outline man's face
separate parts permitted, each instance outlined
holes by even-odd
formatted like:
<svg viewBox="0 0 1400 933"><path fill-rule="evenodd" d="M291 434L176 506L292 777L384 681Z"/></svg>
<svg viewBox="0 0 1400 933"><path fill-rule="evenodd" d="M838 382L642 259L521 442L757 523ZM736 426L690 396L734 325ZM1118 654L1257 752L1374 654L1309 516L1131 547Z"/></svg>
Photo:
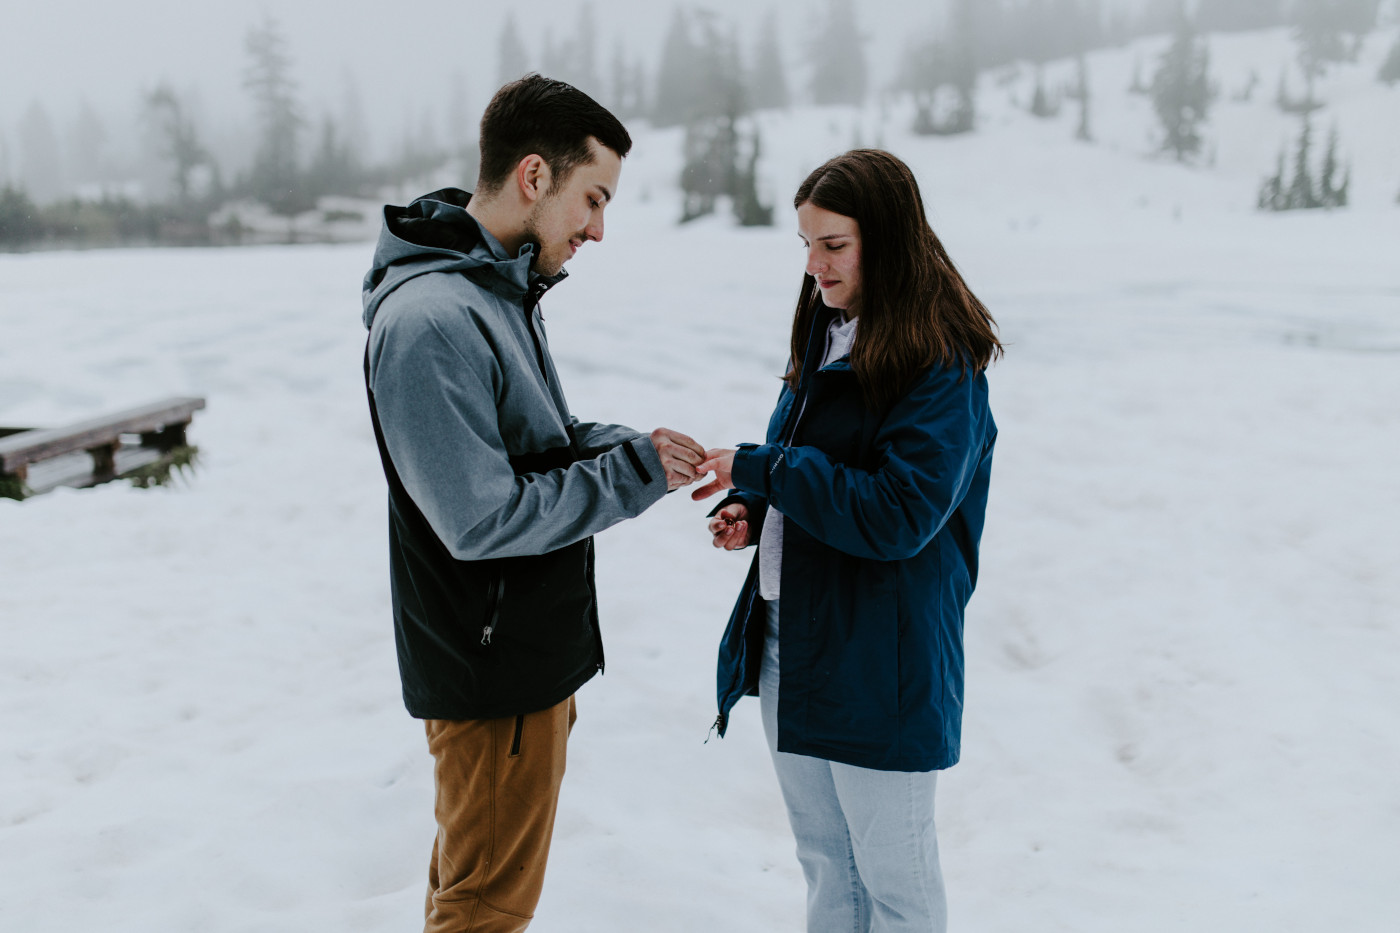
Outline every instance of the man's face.
<svg viewBox="0 0 1400 933"><path fill-rule="evenodd" d="M525 224L526 235L537 247L531 270L542 275L556 275L585 241L601 241L604 231L603 212L617 191L622 158L595 139L589 139L592 162L576 167L560 188L552 185L531 210Z"/></svg>

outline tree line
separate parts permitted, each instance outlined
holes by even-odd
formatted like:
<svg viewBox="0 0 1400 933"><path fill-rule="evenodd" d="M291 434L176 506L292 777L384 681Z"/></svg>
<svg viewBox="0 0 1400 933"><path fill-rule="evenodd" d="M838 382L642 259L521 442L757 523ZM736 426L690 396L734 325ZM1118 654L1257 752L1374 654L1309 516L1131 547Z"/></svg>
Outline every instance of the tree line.
<svg viewBox="0 0 1400 933"><path fill-rule="evenodd" d="M1326 104L1317 98L1315 83L1335 63L1354 61L1364 39L1377 26L1380 0L1196 0L1150 0L1134 8L1091 0L950 0L946 20L925 30L911 24L892 84L876 88L871 80L867 32L855 0L819 0L800 62L786 62L778 20L772 11L743 26L688 2L673 5L654 68L617 36L603 52L593 4L583 3L576 22L557 37L547 28L530 54L514 15L507 15L496 42L497 77L500 84L533 70L567 80L599 99L625 120L682 128L681 221L729 208L741 224L771 224L773 211L758 172L764 146L756 114L796 103L857 106L902 96L914 101L914 133L949 135L976 131L978 76L995 69L1031 67L1036 85L1026 108L1037 117L1054 117L1067 102L1077 106L1076 137L1093 139L1086 53L1149 34L1170 33L1170 44L1144 75L1141 63L1129 91L1149 95L1160 123L1160 149L1182 162L1200 158L1208 115L1220 92L1209 77L1209 33L1284 26L1292 30L1301 85L1296 91L1281 72L1276 103L1306 120ZM372 164L367 158L367 136L353 80L348 82L341 112L310 117L299 95L292 52L275 18L267 14L245 34L243 86L255 113L255 130L244 166L231 174L201 132L194 99L165 81L141 94L141 113L147 148L145 194L119 186L93 197L59 197L43 182L26 189L13 183L15 156L0 136L0 247L49 239L164 242L225 242L239 238L236 216L221 225L210 221L219 205L248 200L289 218L312 209L329 195L375 197L388 186L424 183L447 172L470 186L476 168L476 120L460 78L450 89L445 135L428 116L401 137L399 152ZM1259 206L1271 209L1344 205L1350 168L1333 169L1334 186L1311 197L1278 195L1307 187L1277 172L1265 180ZM57 133L37 104L20 123L26 165L57 164ZM105 129L88 107L69 133L68 147L78 163L101 150ZM1075 83L1056 88L1044 84L1042 65L1065 57L1079 60ZM1303 123L1292 162L1295 167L1310 158L1311 122ZM1399 40L1377 78L1400 82ZM1326 158L1340 163L1334 131ZM1256 74L1242 94L1252 94L1260 79Z"/></svg>

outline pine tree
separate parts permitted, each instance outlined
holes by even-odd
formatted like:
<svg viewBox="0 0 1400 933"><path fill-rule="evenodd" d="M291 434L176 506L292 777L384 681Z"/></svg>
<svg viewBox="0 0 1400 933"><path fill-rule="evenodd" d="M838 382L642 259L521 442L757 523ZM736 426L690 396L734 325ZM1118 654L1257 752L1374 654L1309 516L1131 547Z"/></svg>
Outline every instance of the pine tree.
<svg viewBox="0 0 1400 933"><path fill-rule="evenodd" d="M71 155L71 172L77 182L83 183L105 182L107 178L104 150L108 140L108 133L101 119L88 101L84 99L81 103L79 111L67 134L67 150ZM4 182L4 175L0 173L0 183Z"/></svg>
<svg viewBox="0 0 1400 933"><path fill-rule="evenodd" d="M1328 65L1346 60L1348 56L1348 47L1343 37L1344 17L1340 16L1338 7L1346 0L1298 0L1294 8L1295 38L1298 45L1297 56L1307 82L1308 98L1313 98L1313 86L1317 78L1325 74Z"/></svg>
<svg viewBox="0 0 1400 933"><path fill-rule="evenodd" d="M1342 178L1338 180L1340 166L1338 133L1335 124L1331 131L1319 174L1315 179L1311 166L1312 134L1310 121L1305 117L1302 122L1293 158L1293 179L1285 183L1285 152L1280 153L1278 166L1274 176L1265 179L1261 187L1258 203L1260 209L1278 211L1344 207L1348 204L1351 174L1349 166L1342 173Z"/></svg>
<svg viewBox="0 0 1400 933"><path fill-rule="evenodd" d="M259 123L259 139L250 181L251 193L277 213L289 216L310 206L300 169L300 138L305 122L295 97L296 87L291 75L291 62L278 23L268 15L261 24L250 29L245 38L245 50L250 58L243 83L254 99Z"/></svg>
<svg viewBox="0 0 1400 933"><path fill-rule="evenodd" d="M1081 54L1077 61L1077 82L1076 95L1078 99L1080 110L1079 124L1076 130L1076 139L1086 142L1093 142L1089 119L1090 94L1087 63L1085 57Z"/></svg>
<svg viewBox="0 0 1400 933"><path fill-rule="evenodd" d="M570 83L591 96L600 96L604 93L597 65L597 29L595 12L591 0L585 0L579 11L579 19L572 50Z"/></svg>
<svg viewBox="0 0 1400 933"><path fill-rule="evenodd" d="M951 31L952 53L950 64L950 83L956 95L956 102L953 113L944 123L943 131L945 135L955 133L969 132L974 128L976 111L975 99L978 70L977 51L979 44L974 0L955 0L951 15Z"/></svg>
<svg viewBox="0 0 1400 933"><path fill-rule="evenodd" d="M46 203L60 196L65 188L62 154L59 139L46 108L36 99L28 107L18 126L19 176L27 193L38 203Z"/></svg>
<svg viewBox="0 0 1400 933"><path fill-rule="evenodd" d="M357 193L359 171L356 157L336 119L331 114L323 114L320 121L318 146L313 153L307 175L310 190L315 196L335 194L349 195Z"/></svg>
<svg viewBox="0 0 1400 933"><path fill-rule="evenodd" d="M1349 36L1351 41L1345 51L1347 61L1355 62L1366 37L1376 27L1379 14L1380 0L1332 0L1331 5L1335 7L1340 30L1344 35Z"/></svg>
<svg viewBox="0 0 1400 933"><path fill-rule="evenodd" d="M790 96L778 40L776 13L770 10L765 18L754 52L751 87L754 109L786 109L790 104Z"/></svg>
<svg viewBox="0 0 1400 933"><path fill-rule="evenodd" d="M478 122L472 108L465 77L459 71L453 75L446 113L446 126L448 134L448 157L457 163L456 170L462 184L474 187L479 165L479 141Z"/></svg>
<svg viewBox="0 0 1400 933"><path fill-rule="evenodd" d="M1330 131L1319 183L1320 191L1317 199L1321 206L1328 208L1346 206L1350 175L1349 170L1341 181L1336 180L1339 167L1337 150L1338 144L1338 133L1335 123Z"/></svg>
<svg viewBox="0 0 1400 933"><path fill-rule="evenodd" d="M632 72L627 59L621 36L615 36L610 71L610 84L608 96L604 98L605 104L620 120L628 120L633 114L631 103L633 95L631 84Z"/></svg>
<svg viewBox="0 0 1400 933"><path fill-rule="evenodd" d="M1284 25L1287 20L1285 4L1279 0L1200 0L1197 7L1197 23L1203 32L1225 32L1254 30Z"/></svg>
<svg viewBox="0 0 1400 933"><path fill-rule="evenodd" d="M1393 85L1400 81L1400 35L1398 35L1378 74L1378 80L1388 85Z"/></svg>
<svg viewBox="0 0 1400 933"><path fill-rule="evenodd" d="M1275 174L1263 180L1257 202L1259 210L1281 211L1286 209L1286 198L1284 192L1284 182L1286 154L1282 149L1279 154Z"/></svg>
<svg viewBox="0 0 1400 933"><path fill-rule="evenodd" d="M761 137L758 127L754 125L749 141L749 158L736 174L733 196L733 208L738 223L742 226L773 226L773 207L762 203L758 190L757 179L757 164L761 154Z"/></svg>
<svg viewBox="0 0 1400 933"><path fill-rule="evenodd" d="M43 226L40 220L40 211L23 190L13 187L6 181L0 184L0 247L9 247L20 246L41 238L43 234ZM0 489L0 496L5 494Z"/></svg>
<svg viewBox="0 0 1400 933"><path fill-rule="evenodd" d="M1288 209L1310 209L1320 206L1320 200L1317 195L1309 166L1311 143L1311 128L1310 121L1304 119L1294 159L1294 177L1287 190L1285 202Z"/></svg>
<svg viewBox="0 0 1400 933"><path fill-rule="evenodd" d="M498 44L498 62L497 79L498 85L502 86L521 77L529 71L528 58L515 23L513 12L508 11L503 25Z"/></svg>
<svg viewBox="0 0 1400 933"><path fill-rule="evenodd" d="M1207 116L1211 100L1211 90L1208 73L1209 57L1205 43L1192 26L1183 9L1171 45L1161 58L1152 85L1153 105L1165 132L1161 149L1172 151L1179 162L1199 152L1201 144L1200 128Z"/></svg>
<svg viewBox="0 0 1400 933"><path fill-rule="evenodd" d="M813 71L810 87L813 102L819 105L842 104L860 104L865 100L867 84L867 67L862 46L864 40L857 21L854 0L827 0L825 23L814 44L812 60L817 63Z"/></svg>
<svg viewBox="0 0 1400 933"><path fill-rule="evenodd" d="M659 127L673 126L689 122L697 116L694 112L694 91L698 74L698 53L691 36L690 18L684 6L673 7L671 20L663 45L652 111L654 124Z"/></svg>
<svg viewBox="0 0 1400 933"><path fill-rule="evenodd" d="M161 138L161 153L171 166L171 181L177 204L188 208L192 201L192 177L196 168L209 162L210 155L198 139L197 131L182 102L168 83L162 82L144 98L147 116L156 126Z"/></svg>
<svg viewBox="0 0 1400 933"><path fill-rule="evenodd" d="M1035 74L1035 85L1029 110L1031 114L1039 118L1045 119L1057 116L1060 110L1059 101L1052 98L1045 88L1042 69L1037 67Z"/></svg>
<svg viewBox="0 0 1400 933"><path fill-rule="evenodd" d="M1128 89L1129 93L1143 95L1149 95L1151 92L1151 87L1144 81L1142 73L1142 64L1140 59L1134 58L1134 65L1132 83Z"/></svg>

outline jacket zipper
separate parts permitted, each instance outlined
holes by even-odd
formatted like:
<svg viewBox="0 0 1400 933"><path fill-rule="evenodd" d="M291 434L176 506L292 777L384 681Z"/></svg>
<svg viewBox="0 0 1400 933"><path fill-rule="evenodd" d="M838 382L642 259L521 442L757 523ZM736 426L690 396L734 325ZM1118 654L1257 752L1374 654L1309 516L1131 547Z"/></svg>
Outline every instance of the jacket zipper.
<svg viewBox="0 0 1400 933"><path fill-rule="evenodd" d="M491 638L499 623L500 608L504 593L505 583L503 573L498 572L488 592L488 608L487 621L483 628L481 642L482 646L490 646Z"/></svg>
<svg viewBox="0 0 1400 933"><path fill-rule="evenodd" d="M757 580L755 576L753 587L750 591L744 614L744 629L739 633L743 648L740 663L735 665L735 673L726 692L726 697L733 692L739 680L743 662L747 661L748 647L747 627L750 623L754 604L757 594ZM710 733L718 732L722 738L726 727L727 715L722 708L710 729Z"/></svg>

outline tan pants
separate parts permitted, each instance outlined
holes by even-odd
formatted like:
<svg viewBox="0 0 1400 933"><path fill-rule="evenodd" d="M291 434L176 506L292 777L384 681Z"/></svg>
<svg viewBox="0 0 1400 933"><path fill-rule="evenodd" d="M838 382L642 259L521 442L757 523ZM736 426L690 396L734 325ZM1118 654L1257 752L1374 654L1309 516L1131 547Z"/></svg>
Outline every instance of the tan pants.
<svg viewBox="0 0 1400 933"><path fill-rule="evenodd" d="M565 763L567 739L577 715L572 696L555 707L518 717L464 721L425 720L429 749L435 760L435 808L438 830L431 856L424 933L519 933L527 928L540 897Z"/></svg>

